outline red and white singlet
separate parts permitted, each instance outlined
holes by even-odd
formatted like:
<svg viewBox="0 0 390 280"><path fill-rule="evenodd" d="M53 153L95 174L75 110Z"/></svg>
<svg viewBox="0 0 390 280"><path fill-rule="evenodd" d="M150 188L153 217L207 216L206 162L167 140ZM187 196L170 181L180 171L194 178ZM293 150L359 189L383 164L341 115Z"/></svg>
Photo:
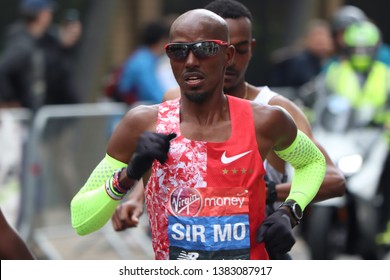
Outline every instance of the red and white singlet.
<svg viewBox="0 0 390 280"><path fill-rule="evenodd" d="M256 232L265 218L265 183L263 177L265 173L262 159L258 151L251 105L248 101L228 96L232 130L231 136L227 141L218 143L201 141L195 141L184 138L180 132L179 99L171 100L161 104L159 110L157 132L166 133L176 132L177 136L171 143L167 162L162 165L156 160L153 165L151 177L145 191L149 219L152 235L152 241L156 259L200 259L269 259L263 243L256 243Z"/></svg>

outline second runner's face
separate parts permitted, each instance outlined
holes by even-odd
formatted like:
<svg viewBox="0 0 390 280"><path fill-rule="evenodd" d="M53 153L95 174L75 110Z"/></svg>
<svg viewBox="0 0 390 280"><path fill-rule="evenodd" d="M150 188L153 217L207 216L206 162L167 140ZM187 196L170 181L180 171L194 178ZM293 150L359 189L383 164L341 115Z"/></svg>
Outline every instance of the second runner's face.
<svg viewBox="0 0 390 280"><path fill-rule="evenodd" d="M235 48L235 55L232 63L226 70L225 78L224 83L224 89L225 93L229 93L233 91L240 83L245 81L245 75L250 61L252 57L252 50L255 45L255 41L252 37L252 30L251 23L249 19L245 17L242 17L237 19L225 19L228 25L229 32L230 36L230 42Z"/></svg>

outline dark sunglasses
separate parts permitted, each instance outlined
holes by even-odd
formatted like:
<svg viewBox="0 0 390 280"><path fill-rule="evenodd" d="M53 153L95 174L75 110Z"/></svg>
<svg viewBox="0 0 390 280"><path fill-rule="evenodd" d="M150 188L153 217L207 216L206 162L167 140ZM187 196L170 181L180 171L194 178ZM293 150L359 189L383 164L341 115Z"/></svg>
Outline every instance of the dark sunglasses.
<svg viewBox="0 0 390 280"><path fill-rule="evenodd" d="M177 61L182 61L186 59L191 49L196 58L201 59L211 57L216 55L220 49L220 46L228 46L227 42L219 40L206 40L208 41L203 41L191 43L170 43L165 45L166 55L171 59Z"/></svg>

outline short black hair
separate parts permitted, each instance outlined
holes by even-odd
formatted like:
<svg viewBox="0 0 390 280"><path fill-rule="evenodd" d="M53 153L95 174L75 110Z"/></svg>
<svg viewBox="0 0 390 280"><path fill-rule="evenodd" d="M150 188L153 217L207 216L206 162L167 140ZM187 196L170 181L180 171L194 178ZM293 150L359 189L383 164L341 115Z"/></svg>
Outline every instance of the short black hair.
<svg viewBox="0 0 390 280"><path fill-rule="evenodd" d="M213 12L225 19L235 19L243 17L247 17L252 23L253 21L253 17L251 13L248 8L241 3L237 1L233 0L214 0L205 6L204 8Z"/></svg>
<svg viewBox="0 0 390 280"><path fill-rule="evenodd" d="M143 45L149 46L153 45L157 43L162 39L170 37L169 36L169 28L165 22L161 20L162 21L154 21L147 24L144 28L142 32L141 39Z"/></svg>

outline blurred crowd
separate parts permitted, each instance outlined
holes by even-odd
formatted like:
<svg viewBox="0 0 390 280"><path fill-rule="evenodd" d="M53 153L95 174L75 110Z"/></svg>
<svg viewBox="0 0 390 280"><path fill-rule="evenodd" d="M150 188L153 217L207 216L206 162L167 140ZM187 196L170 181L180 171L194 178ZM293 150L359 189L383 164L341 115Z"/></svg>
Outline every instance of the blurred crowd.
<svg viewBox="0 0 390 280"><path fill-rule="evenodd" d="M41 106L51 104L70 104L80 102L79 94L74 86L72 52L82 33L82 27L76 11L69 11L60 24L54 25L52 21L56 7L55 2L50 1L26 0L21 2L19 9L20 18L7 29L5 47L1 55L0 66L0 107L21 107L30 109L34 111L38 110Z"/></svg>
<svg viewBox="0 0 390 280"><path fill-rule="evenodd" d="M384 41L379 27L358 7L348 5L340 7L329 20L321 19L311 19L296 44L275 50L272 55L272 67L268 86L276 90L283 87L293 88L297 93L293 98L298 104L304 106L313 127L322 126L321 120L325 113L338 114L341 104L347 104L348 110L353 113L347 116L349 122L354 115L353 125L379 128L382 136L390 142L390 48ZM33 116L44 105L75 104L82 103L83 99L75 83L74 59L78 44L83 35L83 27L77 10L71 9L66 11L61 22L54 24L52 15L59 9L54 1L46 0L21 0L19 7L20 18L5 30L7 36L4 49L0 55L0 109L23 108L31 110ZM162 102L166 91L177 87L164 47L168 43L170 22L164 19L146 23L140 35L137 46L104 80L101 95L113 102L122 102L129 106L139 103L156 104ZM375 186L375 217L378 221L375 227L375 246L390 246L390 152L386 147L383 163L377 166L381 171L373 182ZM10 238L19 246L24 255L16 256L3 254L3 244L0 248L2 258L33 258L22 245L23 241L18 238ZM329 99L337 97L337 109L325 107ZM18 234L0 222L0 232L6 231L7 235ZM0 121L0 139L5 136ZM0 176L0 192L1 184L7 179ZM328 258L321 254L318 258ZM3 221L8 217L0 216ZM366 258L375 258L368 254ZM345 174L346 178L352 174Z"/></svg>

